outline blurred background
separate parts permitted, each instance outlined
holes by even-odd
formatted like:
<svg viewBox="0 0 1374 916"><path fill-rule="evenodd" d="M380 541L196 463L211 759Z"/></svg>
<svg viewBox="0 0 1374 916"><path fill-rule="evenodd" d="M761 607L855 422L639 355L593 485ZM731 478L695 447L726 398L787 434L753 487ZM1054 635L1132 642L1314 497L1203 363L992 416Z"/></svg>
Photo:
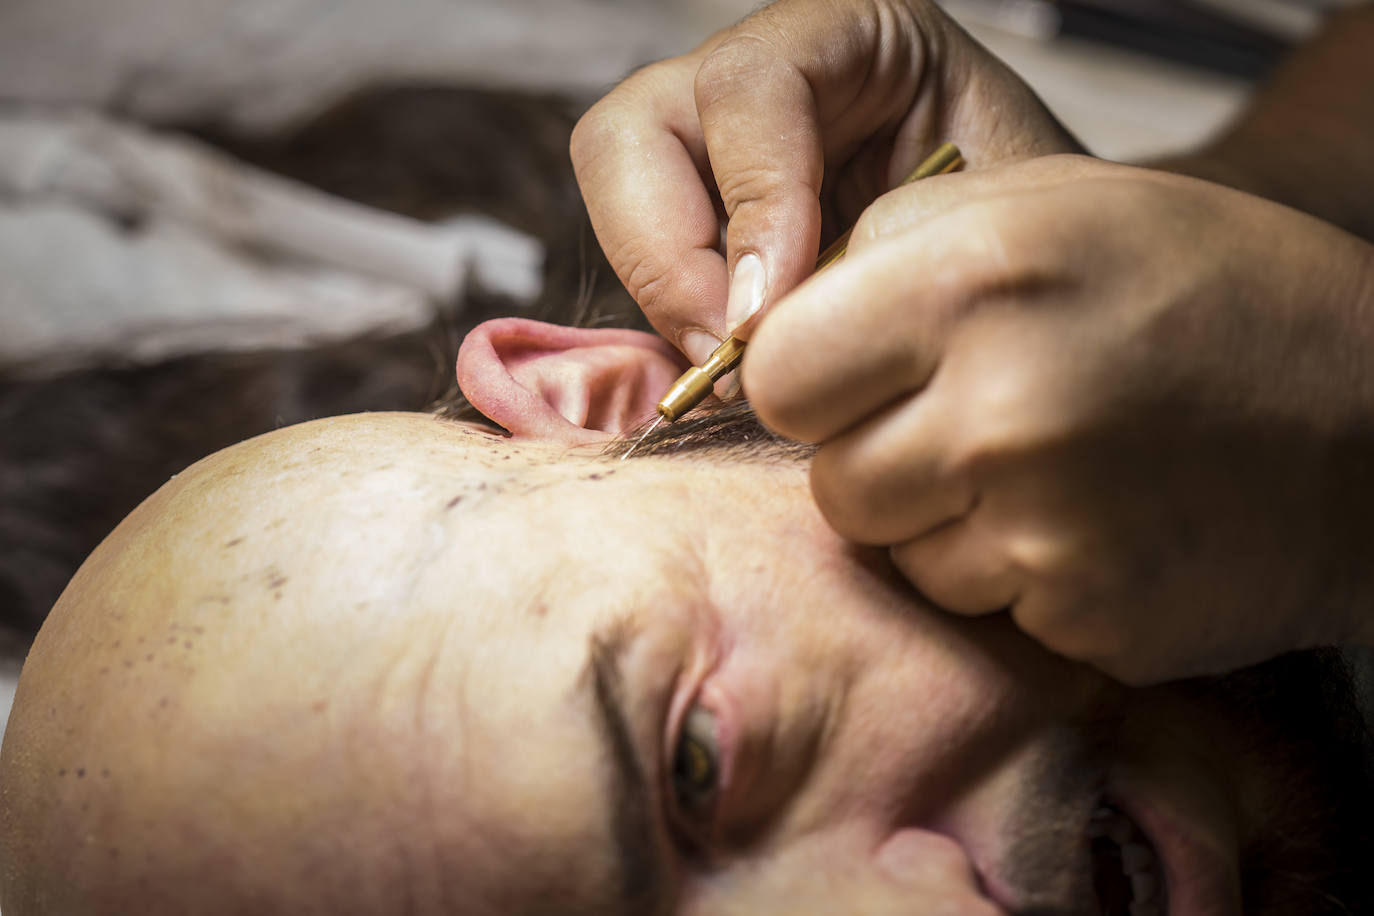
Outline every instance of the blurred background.
<svg viewBox="0 0 1374 916"><path fill-rule="evenodd" d="M7 713L23 650L77 565L122 516L166 479L206 453L274 427L332 413L380 409L425 409L449 389L453 355L466 327L489 316L514 313L596 322L635 321L634 310L595 248L566 159L568 135L578 113L636 66L686 50L757 6L741 0L106 0L6 0L0 7L0 722ZM1330 4L1311 0L946 0L950 12L1039 91L1050 108L1099 156L1131 162L1189 148L1222 126L1287 49L1317 27Z"/></svg>

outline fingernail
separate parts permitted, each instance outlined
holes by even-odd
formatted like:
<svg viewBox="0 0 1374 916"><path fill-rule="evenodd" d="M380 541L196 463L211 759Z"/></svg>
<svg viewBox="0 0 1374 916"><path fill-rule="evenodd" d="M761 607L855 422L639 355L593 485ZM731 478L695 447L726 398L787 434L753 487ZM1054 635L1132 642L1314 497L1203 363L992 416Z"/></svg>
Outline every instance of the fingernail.
<svg viewBox="0 0 1374 916"><path fill-rule="evenodd" d="M726 315L728 331L732 332L756 313L763 305L766 286L766 277L763 265L758 256L748 252L737 261L729 286Z"/></svg>
<svg viewBox="0 0 1374 916"><path fill-rule="evenodd" d="M710 333L700 329L689 329L680 334L679 347L696 366L701 366L715 349L720 345L721 341ZM725 398L731 396L738 388L737 369L718 379L712 387L716 397Z"/></svg>
<svg viewBox="0 0 1374 916"><path fill-rule="evenodd" d="M720 379L715 388L717 394L724 400L732 400L741 394L742 384L739 377L739 370L732 370ZM720 390L724 385L724 391Z"/></svg>
<svg viewBox="0 0 1374 916"><path fill-rule="evenodd" d="M696 366L700 366L720 344L721 340L705 330L699 329L688 329L681 333L679 339L679 347Z"/></svg>

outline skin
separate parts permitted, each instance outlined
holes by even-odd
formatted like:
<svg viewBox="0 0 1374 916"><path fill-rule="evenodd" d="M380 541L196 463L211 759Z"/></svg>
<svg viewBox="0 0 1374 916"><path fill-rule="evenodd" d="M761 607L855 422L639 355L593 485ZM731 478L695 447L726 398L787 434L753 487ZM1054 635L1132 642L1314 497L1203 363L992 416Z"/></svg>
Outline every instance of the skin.
<svg viewBox="0 0 1374 916"><path fill-rule="evenodd" d="M867 203L896 184L942 141L958 144L971 168L1082 149L1014 74L966 34L934 4L901 0L793 0L768 6L732 28L721 31L688 54L641 69L591 108L577 124L571 142L572 159L594 229L609 261L654 326L698 365L729 332L747 339L756 320L738 324L752 301L765 309L810 274L817 254L825 211L832 236L851 223ZM730 284L738 262L748 254L758 258L762 280ZM718 250L723 226L726 251Z"/></svg>
<svg viewBox="0 0 1374 916"><path fill-rule="evenodd" d="M620 671L631 739L652 791L647 848L663 861L664 910L681 913L810 912L993 914L1033 904L1073 907L1082 897L1086 821L1103 790L1137 815L1164 855L1177 916L1239 912L1237 850L1255 832L1273 787L1260 761L1237 750L1226 718L1165 688L1130 690L1047 652L1003 619L966 619L931 610L877 552L843 541L815 509L802 466L655 457L615 464L563 444L525 442L419 415L365 414L290 427L217 453L177 476L130 516L81 568L43 629L25 667L0 760L0 904L6 913L425 913L646 912L621 900L612 862L610 767L589 699L588 648L592 633L628 633ZM667 764L688 708L714 711L730 774L711 817L674 814Z"/></svg>
<svg viewBox="0 0 1374 916"><path fill-rule="evenodd" d="M1134 685L1229 671L1298 647L1374 641L1366 526L1374 501L1364 470L1374 459L1374 378L1365 368L1374 342L1374 247L1329 224L1222 186L1070 156L1077 147L1019 80L926 2L781 0L685 55L638 72L591 109L574 134L572 156L599 241L651 322L698 364L727 330L751 341L739 378L762 419L781 435L823 445L811 471L814 497L835 530L858 543L888 547L906 577L939 606L968 615L1010 610L1014 622L1047 647ZM1347 12L1281 71L1238 121L1206 149L1164 165L1294 205L1371 239L1374 164L1369 94L1332 90L1370 82L1374 7ZM858 221L846 261L807 283L825 202ZM948 139L962 146L968 168L884 194L925 151ZM750 302L763 305L751 320L735 325Z"/></svg>
<svg viewBox="0 0 1374 916"><path fill-rule="evenodd" d="M1369 241L1374 241L1374 196L1354 190L1374 186L1374 98L1368 93L1344 91L1347 86L1367 85L1374 77L1374 60L1367 51L1374 40L1374 5L1363 3L1329 15L1326 26L1307 43L1294 51L1256 93L1240 116L1204 146L1155 164L1160 168L1216 182L1286 204L1341 227Z"/></svg>
<svg viewBox="0 0 1374 916"><path fill-rule="evenodd" d="M823 444L812 466L812 491L835 530L858 543L886 545L909 580L938 605L967 615L1009 610L1017 625L1052 649L1135 684L1233 670L1298 647L1368 641L1373 587L1366 560L1366 523L1374 502L1364 469L1374 460L1374 379L1365 356L1374 349L1374 247L1327 224L1275 204L1200 181L1076 157L1050 157L980 173L948 176L885 195L858 222L847 260L799 288L774 310L752 341L741 376L761 419L784 435Z"/></svg>

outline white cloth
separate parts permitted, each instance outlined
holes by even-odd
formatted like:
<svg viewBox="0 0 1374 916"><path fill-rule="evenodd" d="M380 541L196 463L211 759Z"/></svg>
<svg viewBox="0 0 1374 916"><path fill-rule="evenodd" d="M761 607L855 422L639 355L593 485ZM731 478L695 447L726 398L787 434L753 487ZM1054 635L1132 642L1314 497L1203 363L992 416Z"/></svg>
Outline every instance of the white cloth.
<svg viewBox="0 0 1374 916"><path fill-rule="evenodd" d="M274 131L355 89L385 81L423 81L599 93L635 67L679 52L710 31L755 7L755 0L356 0L5 0L0 3L0 98L114 110L141 122L210 120L247 130Z"/></svg>
<svg viewBox="0 0 1374 916"><path fill-rule="evenodd" d="M543 252L535 241L489 220L463 215L433 227L336 200L229 161L196 144L137 126L196 122L252 133L282 131L358 88L389 81L435 82L598 94L636 66L673 53L754 7L750 0L220 0L0 0L0 363L24 362L51 370L110 355L148 360L200 348L289 344L423 323L474 273L483 285L525 300L538 294Z"/></svg>
<svg viewBox="0 0 1374 916"><path fill-rule="evenodd" d="M542 245L491 220L468 216L435 226L355 204L249 167L183 137L158 133L89 112L43 113L21 110L0 114L0 362L44 362L49 370L98 356L154 359L205 347L283 345L382 329L416 327L433 319L435 305L454 302L473 268L485 286L527 301L539 292Z"/></svg>

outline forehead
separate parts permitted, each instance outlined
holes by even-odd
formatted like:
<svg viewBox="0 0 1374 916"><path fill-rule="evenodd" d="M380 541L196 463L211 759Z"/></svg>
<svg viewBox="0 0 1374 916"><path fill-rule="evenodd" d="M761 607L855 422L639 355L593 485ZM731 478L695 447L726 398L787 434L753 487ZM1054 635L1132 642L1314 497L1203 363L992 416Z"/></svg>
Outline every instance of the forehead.
<svg viewBox="0 0 1374 916"><path fill-rule="evenodd" d="M529 464L504 458L508 442L477 440L467 455L491 474L455 489L445 521L444 549L411 593L415 604L450 619L437 671L460 672L441 720L463 723L455 729L463 752L440 765L440 784L464 787L455 802L472 834L501 839L473 847L463 835L452 837L469 877L494 896L542 885L570 899L578 889L603 901L615 896L613 756L594 703L589 667L593 635L632 615L651 624L624 659L627 676L640 688L656 679L637 675L679 662L706 605L726 598L715 586L734 569L724 561L738 551L722 543L745 525L783 528L793 550L806 534L786 506L808 506L805 475L796 466L727 466L707 456L613 462L564 452L528 452ZM757 550L776 552L782 545L758 544Z"/></svg>
<svg viewBox="0 0 1374 916"><path fill-rule="evenodd" d="M683 460L601 461L576 453L521 448L497 437L420 417L369 417L283 440L279 449L239 452L220 476L244 492L242 503L216 508L206 544L227 556L249 546L297 556L290 583L279 589L292 598L313 568L313 624L340 629L346 621L386 622L387 642L369 646L368 676L378 704L401 711L385 719L419 731L415 752L446 861L470 878L480 872L487 887L534 888L572 900L577 890L610 882L606 757L584 684L590 637L599 627L632 611L683 624L657 628L668 639L691 629L693 606L729 602L749 575L768 588L767 598L820 587L827 597L858 587L809 504L804 473ZM786 556L792 577L754 569L750 557ZM310 663L290 641L283 641L282 670L298 671ZM371 593L362 616L355 601L371 576L392 581L387 591ZM269 492L278 484L295 492L290 501ZM271 527L289 507L299 518ZM280 609L258 582L267 610ZM242 535L225 533L224 525L244 527ZM223 546L241 535L248 539L230 550ZM258 639L253 656L270 651Z"/></svg>
<svg viewBox="0 0 1374 916"><path fill-rule="evenodd" d="M627 470L591 463L564 474L523 476L493 484L471 499L473 514L456 518L445 554L429 567L414 591L414 602L452 620L436 670L462 673L439 720L456 721L461 753L440 766L439 783L462 787L458 804L469 832L452 838L467 876L506 911L517 911L511 893L523 900L546 897L570 903L580 893L601 904L613 896L619 873L613 858L612 754L595 709L591 660L595 638L631 616L654 620L651 637L637 644L635 665L647 654L668 660L682 654L675 641L690 637L693 609L710 600L702 544L682 506L705 502L674 470L662 473L646 463ZM468 837L484 837L475 848Z"/></svg>
<svg viewBox="0 0 1374 916"><path fill-rule="evenodd" d="M653 680L637 675L679 655L671 641L691 636L695 607L728 607L740 636L754 620L743 608L784 608L791 602L867 597L875 607L855 607L855 623L893 601L842 552L809 500L804 470L793 466L725 465L709 458L644 458L620 464L575 452L523 448L494 436L420 418L365 418L360 428L288 443L274 458L300 489L295 506L316 528L275 537L279 549L303 546L299 579L314 579L316 606L335 623L362 620L362 629L386 627L385 639L375 644L376 700L397 711L384 720L398 723L414 710L418 771L432 797L443 860L486 899L530 889L571 900L578 891L606 900L615 883L608 749L598 727L585 677L591 634L628 612L653 615L655 641L626 661L637 688ZM806 614L759 624L768 639L811 623ZM385 595L360 580L370 576L392 580ZM643 720L642 747L662 738ZM260 456L251 456L259 480L270 476ZM356 597L369 587L373 598L360 610ZM263 494L259 486L251 500L259 513Z"/></svg>

